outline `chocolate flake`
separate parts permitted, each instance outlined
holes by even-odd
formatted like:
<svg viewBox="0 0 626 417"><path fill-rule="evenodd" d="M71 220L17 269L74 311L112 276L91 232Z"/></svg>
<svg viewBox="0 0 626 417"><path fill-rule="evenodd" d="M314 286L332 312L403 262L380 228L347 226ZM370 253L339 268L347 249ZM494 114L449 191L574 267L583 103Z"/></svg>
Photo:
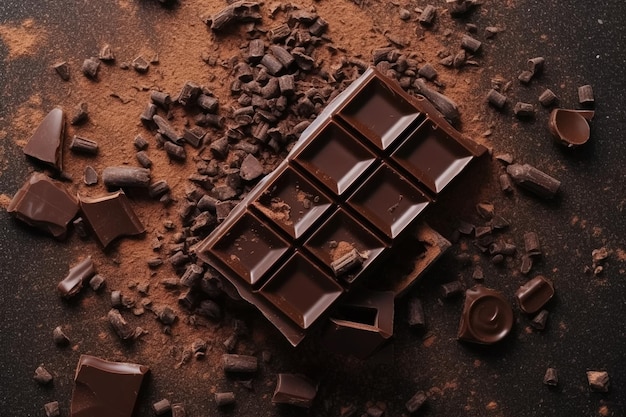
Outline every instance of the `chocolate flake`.
<svg viewBox="0 0 626 417"><path fill-rule="evenodd" d="M313 404L313 401L317 393L317 386L310 380L302 375L283 373L279 373L276 387L272 399L272 403L277 404L287 404L294 405L299 407L308 408Z"/></svg>
<svg viewBox="0 0 626 417"><path fill-rule="evenodd" d="M75 216L78 210L78 201L59 183L52 180L43 173L34 173L18 191L15 195L6 210L25 223L43 230L58 238L64 238L67 232L67 227L69 223Z"/></svg>
<svg viewBox="0 0 626 417"><path fill-rule="evenodd" d="M34 133L25 146L23 151L26 155L51 166L58 171L62 171L62 151L65 126L65 120L63 110L59 108L52 109L37 128Z"/></svg>
<svg viewBox="0 0 626 417"><path fill-rule="evenodd" d="M79 292L86 280L92 277L95 273L95 268L92 260L90 256L89 256L69 269L69 273L58 285L57 287L59 291L64 298L70 298L74 296Z"/></svg>

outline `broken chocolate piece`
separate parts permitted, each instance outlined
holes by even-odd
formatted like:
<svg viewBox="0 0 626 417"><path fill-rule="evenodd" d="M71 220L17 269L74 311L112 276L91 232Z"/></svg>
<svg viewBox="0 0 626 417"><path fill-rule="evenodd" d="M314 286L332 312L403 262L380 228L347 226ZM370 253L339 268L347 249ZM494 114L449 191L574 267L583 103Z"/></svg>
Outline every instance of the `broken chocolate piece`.
<svg viewBox="0 0 626 417"><path fill-rule="evenodd" d="M45 385L49 383L53 380L53 376L45 369L43 365L40 365L40 366L36 368L34 373L33 378L36 382L42 385Z"/></svg>
<svg viewBox="0 0 626 417"><path fill-rule="evenodd" d="M65 119L63 111L59 108L55 108L49 112L37 128L23 149L24 154L48 165L49 165L58 171L62 171L62 151L65 127Z"/></svg>
<svg viewBox="0 0 626 417"><path fill-rule="evenodd" d="M23 222L43 230L58 238L64 238L66 234L68 225L78 211L78 201L59 183L52 180L43 173L33 173L23 186L19 189L7 207L7 211Z"/></svg>
<svg viewBox="0 0 626 417"><path fill-rule="evenodd" d="M593 106L595 102L592 86L590 85L584 85L579 87L578 88L578 95L579 103L584 106Z"/></svg>
<svg viewBox="0 0 626 417"><path fill-rule="evenodd" d="M517 102L514 107L513 111L515 115L519 118L530 118L534 117L535 113L535 108L533 104L521 102Z"/></svg>
<svg viewBox="0 0 626 417"><path fill-rule="evenodd" d="M58 417L60 416L60 412L59 405L58 401L54 401L44 404L44 410L46 414L46 417Z"/></svg>
<svg viewBox="0 0 626 417"><path fill-rule="evenodd" d="M463 35L463 36L461 40L461 47L469 52L470 52L474 54L481 48L481 42L474 38L468 35Z"/></svg>
<svg viewBox="0 0 626 417"><path fill-rule="evenodd" d="M424 313L422 303L420 299L414 297L409 300L408 305L408 324L413 328L420 329L424 329L425 325Z"/></svg>
<svg viewBox="0 0 626 417"><path fill-rule="evenodd" d="M100 50L99 53L98 57L101 61L110 62L115 60L115 58L112 50L110 45L108 44L104 44Z"/></svg>
<svg viewBox="0 0 626 417"><path fill-rule="evenodd" d="M235 402L235 394L232 392L221 392L219 393L215 393L215 401L218 407L225 407L233 405Z"/></svg>
<svg viewBox="0 0 626 417"><path fill-rule="evenodd" d="M88 106L86 102L80 102L76 108L71 118L70 123L72 125L80 125L86 122L89 118L88 111Z"/></svg>
<svg viewBox="0 0 626 417"><path fill-rule="evenodd" d="M347 253L339 258L331 262L330 266L335 276L339 277L353 270L362 266L363 262L363 258L356 249L353 249Z"/></svg>
<svg viewBox="0 0 626 417"><path fill-rule="evenodd" d="M170 412L171 408L171 404L169 400L167 399L163 399L154 403L153 403L152 407L154 411L157 416L166 414L166 413Z"/></svg>
<svg viewBox="0 0 626 417"><path fill-rule="evenodd" d="M443 284L439 287L441 296L446 299L454 297L460 295L463 291L463 285L459 280Z"/></svg>
<svg viewBox="0 0 626 417"><path fill-rule="evenodd" d="M57 326L53 331L53 339L54 343L58 346L65 346L69 343L69 339L63 331L61 327L62 326Z"/></svg>
<svg viewBox="0 0 626 417"><path fill-rule="evenodd" d="M427 399L427 395L423 391L419 391L414 394L414 396L409 399L405 405L406 408L409 413L414 413L419 409L426 403Z"/></svg>
<svg viewBox="0 0 626 417"><path fill-rule="evenodd" d="M528 164L512 164L506 167L507 172L516 184L532 192L541 197L548 198L553 198L557 193L561 183L556 179Z"/></svg>
<svg viewBox="0 0 626 417"><path fill-rule="evenodd" d="M591 370L586 372L589 386L592 391L601 392L608 392L610 383L609 376L608 372L604 371L595 371Z"/></svg>
<svg viewBox="0 0 626 417"><path fill-rule="evenodd" d="M497 291L478 285L466 291L465 301L458 332L458 338L465 341L482 344L492 344L501 340L506 337L512 328L514 319L513 315L513 311L508 301Z"/></svg>
<svg viewBox="0 0 626 417"><path fill-rule="evenodd" d="M555 93L551 90L549 89L545 89L540 95L538 99L538 100L542 106L547 107L551 106L553 104L557 101L557 97Z"/></svg>
<svg viewBox="0 0 626 417"><path fill-rule="evenodd" d="M145 168L122 166L115 167L108 167L103 170L102 176L104 184L109 188L138 187L148 187L150 183L150 170Z"/></svg>
<svg viewBox="0 0 626 417"><path fill-rule="evenodd" d="M129 323L125 320L121 314L117 309L113 308L108 312L107 317L111 326L117 335L123 340L128 340L134 338L136 335L136 330L131 327Z"/></svg>
<svg viewBox="0 0 626 417"><path fill-rule="evenodd" d="M78 364L74 380L75 384L71 402L71 417L130 417L133 413L137 397L144 377L150 371L147 366L129 363L112 362L88 355L81 355Z"/></svg>
<svg viewBox="0 0 626 417"><path fill-rule="evenodd" d="M258 369L258 360L256 357L247 355L225 354L222 357L222 361L224 372L245 373L255 373Z"/></svg>
<svg viewBox="0 0 626 417"><path fill-rule="evenodd" d="M549 367L551 368L547 368L543 379L543 384L553 387L557 386L558 384L558 377L557 370L554 368Z"/></svg>
<svg viewBox="0 0 626 417"><path fill-rule="evenodd" d="M487 97L488 103L499 109L502 109L505 105L507 101L507 97L494 89L491 89L488 94Z"/></svg>
<svg viewBox="0 0 626 417"><path fill-rule="evenodd" d="M141 55L137 57L132 61L131 65L137 72L142 74L146 73L149 69L149 62L144 58Z"/></svg>
<svg viewBox="0 0 626 417"><path fill-rule="evenodd" d="M531 320L531 326L536 329L539 330L544 330L546 325L549 314L549 312L548 311L544 309L537 313L535 317Z"/></svg>
<svg viewBox="0 0 626 417"><path fill-rule="evenodd" d="M535 313L543 308L543 306L554 296L554 288L553 283L546 278L540 275L530 280L519 288L516 293L516 297L519 303L520 308L524 313L531 314Z"/></svg>
<svg viewBox="0 0 626 417"><path fill-rule="evenodd" d="M438 92L426 86L425 82L421 79L417 78L414 83L414 86L417 92L425 97L443 114L446 119L453 123L456 123L460 117L457 104L453 100Z"/></svg>
<svg viewBox="0 0 626 417"><path fill-rule="evenodd" d="M230 4L211 17L205 20L205 22L212 30L217 32L225 29L229 26L235 23L257 22L261 20L260 7L260 3L242 0L241 0Z"/></svg>
<svg viewBox="0 0 626 417"><path fill-rule="evenodd" d="M95 141L75 135L72 140L70 144L70 148L73 152L91 155L97 155L98 151L98 145Z"/></svg>
<svg viewBox="0 0 626 417"><path fill-rule="evenodd" d="M310 380L304 376L295 374L279 373L276 387L272 399L272 404L288 404L300 407L306 408L310 408L317 393L317 386Z"/></svg>
<svg viewBox="0 0 626 417"><path fill-rule="evenodd" d="M100 61L96 58L91 57L84 60L81 68L84 75L88 78L95 80L97 79L97 75L100 64Z"/></svg>
<svg viewBox="0 0 626 417"><path fill-rule="evenodd" d="M436 12L436 11L435 7L431 5L427 5L422 11L418 19L419 23L425 26L430 26L432 25L435 18Z"/></svg>
<svg viewBox="0 0 626 417"><path fill-rule="evenodd" d="M541 250L541 245L538 236L536 232L526 232L523 236L524 240L524 244L526 255L536 257L541 255L542 251Z"/></svg>
<svg viewBox="0 0 626 417"><path fill-rule="evenodd" d="M68 63L64 61L56 64L53 67L57 73L61 78L64 81L69 81L70 75L70 68Z"/></svg>
<svg viewBox="0 0 626 417"><path fill-rule="evenodd" d="M594 111L588 110L579 110L555 109L551 112L548 125L554 139L559 143L568 147L573 147L583 145L589 140L590 132L589 121L594 117Z"/></svg>
<svg viewBox="0 0 626 417"><path fill-rule="evenodd" d="M64 298L70 298L74 296L79 292L86 280L92 277L95 273L95 268L92 260L90 256L89 256L69 269L69 273L57 286L58 290Z"/></svg>
<svg viewBox="0 0 626 417"><path fill-rule="evenodd" d="M85 219L93 231L100 244L105 248L113 241L119 237L124 236L132 236L141 234L146 230L134 212L127 197L122 190L117 192L97 198L79 197L81 210Z"/></svg>

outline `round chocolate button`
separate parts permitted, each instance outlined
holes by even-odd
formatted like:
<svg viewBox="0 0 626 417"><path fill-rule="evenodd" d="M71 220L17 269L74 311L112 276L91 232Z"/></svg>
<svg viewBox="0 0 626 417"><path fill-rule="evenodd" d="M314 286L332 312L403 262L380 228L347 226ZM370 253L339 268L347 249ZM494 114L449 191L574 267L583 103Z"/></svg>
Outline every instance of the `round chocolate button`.
<svg viewBox="0 0 626 417"><path fill-rule="evenodd" d="M470 305L467 314L467 321L468 329L477 342L488 344L494 343L502 339L509 333L512 328L513 322L513 312L509 303L502 297L497 292L491 292L479 295Z"/></svg>

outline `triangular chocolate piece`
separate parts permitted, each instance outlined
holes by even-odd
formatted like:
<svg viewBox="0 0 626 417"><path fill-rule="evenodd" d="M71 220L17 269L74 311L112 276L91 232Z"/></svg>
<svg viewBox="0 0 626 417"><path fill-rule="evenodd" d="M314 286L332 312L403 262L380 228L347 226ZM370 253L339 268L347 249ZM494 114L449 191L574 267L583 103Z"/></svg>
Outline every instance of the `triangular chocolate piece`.
<svg viewBox="0 0 626 417"><path fill-rule="evenodd" d="M23 150L25 154L46 164L50 165L58 171L62 171L62 151L65 123L63 110L59 108L55 108L46 116L27 143Z"/></svg>

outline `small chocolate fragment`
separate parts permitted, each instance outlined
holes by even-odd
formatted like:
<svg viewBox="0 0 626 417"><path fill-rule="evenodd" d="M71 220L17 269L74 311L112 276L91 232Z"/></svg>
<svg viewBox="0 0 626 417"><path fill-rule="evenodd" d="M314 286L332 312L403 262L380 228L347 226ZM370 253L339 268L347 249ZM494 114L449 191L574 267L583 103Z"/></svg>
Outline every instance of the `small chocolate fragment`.
<svg viewBox="0 0 626 417"><path fill-rule="evenodd" d="M288 68L296 61L291 53L281 46L277 45L269 45L269 49L274 57L281 63L284 68Z"/></svg>
<svg viewBox="0 0 626 417"><path fill-rule="evenodd" d="M69 339L63 331L61 327L62 326L57 326L53 331L53 339L54 343L58 346L65 346L69 344Z"/></svg>
<svg viewBox="0 0 626 417"><path fill-rule="evenodd" d="M458 332L458 338L465 341L482 344L492 344L501 340L506 337L512 328L514 319L513 315L513 311L508 301L497 291L478 285L466 291L465 301Z"/></svg>
<svg viewBox="0 0 626 417"><path fill-rule="evenodd" d="M409 413L414 413L424 405L427 400L427 395L422 391L418 391L414 396L409 399L405 405L406 408Z"/></svg>
<svg viewBox="0 0 626 417"><path fill-rule="evenodd" d="M261 20L260 7L259 3L250 1L240 0L230 4L212 16L206 19L205 22L213 31L218 32L227 28L236 23L256 22Z"/></svg>
<svg viewBox="0 0 626 417"><path fill-rule="evenodd" d="M207 112L214 113L217 111L219 103L218 99L212 96L204 94L200 94L197 100L197 103L200 108Z"/></svg>
<svg viewBox="0 0 626 417"><path fill-rule="evenodd" d="M541 249L541 245L537 233L532 231L530 232L526 232L523 237L524 239L524 243L525 251L528 256L540 256L542 252Z"/></svg>
<svg viewBox="0 0 626 417"><path fill-rule="evenodd" d="M53 376L45 369L43 365L40 365L40 366L36 368L34 374L33 379L38 383L42 385L45 385L49 383L53 380Z"/></svg>
<svg viewBox="0 0 626 417"><path fill-rule="evenodd" d="M19 189L7 207L7 212L13 215L20 220L32 226L43 230L60 239L64 238L67 232L67 227L78 211L78 201L59 183L52 180L43 173L33 173L23 186Z"/></svg>
<svg viewBox="0 0 626 417"><path fill-rule="evenodd" d="M143 74L147 72L149 68L149 62L144 58L141 55L137 57L132 61L131 66L139 73Z"/></svg>
<svg viewBox="0 0 626 417"><path fill-rule="evenodd" d="M538 75L543 72L545 62L545 58L543 57L536 57L528 60L528 68L529 70L533 75L534 76Z"/></svg>
<svg viewBox="0 0 626 417"><path fill-rule="evenodd" d="M47 417L58 417L60 416L60 412L59 405L58 401L54 401L44 404L44 409L46 416Z"/></svg>
<svg viewBox="0 0 626 417"><path fill-rule="evenodd" d="M141 222L134 212L127 197L122 190L117 192L97 198L79 197L81 210L85 219L94 233L97 239L102 246L106 248L110 243L119 237L124 236L131 236L143 234L145 229Z"/></svg>
<svg viewBox="0 0 626 417"><path fill-rule="evenodd" d="M430 26L432 25L435 18L436 12L436 11L435 7L431 5L427 5L423 10L418 19L419 23L425 26Z"/></svg>
<svg viewBox="0 0 626 417"><path fill-rule="evenodd" d="M352 250L339 258L331 262L330 266L333 272L336 277L340 277L354 270L355 269L360 268L363 263L363 258L360 254L357 249L352 249Z"/></svg>
<svg viewBox="0 0 626 417"><path fill-rule="evenodd" d="M551 368L547 368L543 379L543 384L553 387L556 387L558 384L558 374L556 369L549 367Z"/></svg>
<svg viewBox="0 0 626 417"><path fill-rule="evenodd" d="M224 407L233 405L235 402L235 394L232 392L221 392L219 393L215 393L215 401L218 407Z"/></svg>
<svg viewBox="0 0 626 417"><path fill-rule="evenodd" d="M100 62L98 59L91 57L93 58L88 58L84 60L82 67L82 71L85 76L93 80L97 80L97 75L100 64Z"/></svg>
<svg viewBox="0 0 626 417"><path fill-rule="evenodd" d="M554 288L553 283L546 278L540 275L538 275L520 287L516 292L516 297L519 303L520 308L524 313L531 314L535 313L543 308L543 306L554 296Z"/></svg>
<svg viewBox="0 0 626 417"><path fill-rule="evenodd" d="M283 65L277 58L270 54L265 54L261 60L260 64L264 66L267 70L269 74L276 76L284 69Z"/></svg>
<svg viewBox="0 0 626 417"><path fill-rule="evenodd" d="M482 43L476 39L468 35L463 35L462 39L461 40L461 47L469 52L474 53L478 52L478 51L481 47Z"/></svg>
<svg viewBox="0 0 626 417"><path fill-rule="evenodd" d="M69 81L70 77L70 68L68 63L64 61L54 65L53 67L57 73L61 78L64 81Z"/></svg>
<svg viewBox="0 0 626 417"><path fill-rule="evenodd" d="M539 330L544 330L546 325L549 314L549 312L548 311L544 309L539 312L531 321L531 326L536 329Z"/></svg>
<svg viewBox="0 0 626 417"><path fill-rule="evenodd" d="M553 91L549 89L545 89L540 95L538 99L538 100L542 106L547 107L552 106L550 105L554 104L557 99L557 97Z"/></svg>
<svg viewBox="0 0 626 417"><path fill-rule="evenodd" d="M484 274L483 269L480 265L476 265L472 274L472 278L475 280L480 281L484 280Z"/></svg>
<svg viewBox="0 0 626 417"><path fill-rule="evenodd" d="M130 417L133 413L137 397L144 377L150 370L147 366L129 363L112 362L88 355L81 355L78 364L74 380L75 384L71 402L71 417L106 417L119 416Z"/></svg>
<svg viewBox="0 0 626 417"><path fill-rule="evenodd" d="M136 331L131 326L123 317L118 309L112 308L107 314L107 318L111 326L117 335L123 340L127 340L132 339L136 335Z"/></svg>
<svg viewBox="0 0 626 417"><path fill-rule="evenodd" d="M75 135L72 140L70 144L70 150L76 153L91 155L97 155L98 151L98 145L95 141Z"/></svg>
<svg viewBox="0 0 626 417"><path fill-rule="evenodd" d="M513 183L510 176L508 174L504 173L499 176L499 184L502 191L506 193L510 193L513 192Z"/></svg>
<svg viewBox="0 0 626 417"><path fill-rule="evenodd" d="M184 404L180 403L176 403L171 405L171 416L174 417L186 417L186 412L184 406Z"/></svg>
<svg viewBox="0 0 626 417"><path fill-rule="evenodd" d="M535 113L535 108L532 104L528 103L521 102L517 102L515 105L513 110L515 115L519 118L530 118L534 117Z"/></svg>
<svg viewBox="0 0 626 417"><path fill-rule="evenodd" d="M169 400L167 399L162 399L162 400L155 402L152 406L153 410L157 416L163 415L171 411L171 404Z"/></svg>
<svg viewBox="0 0 626 417"><path fill-rule="evenodd" d="M165 136L169 140L176 144L182 143L183 137L171 126L169 122L162 117L158 115L154 115L153 118L154 121L158 127L158 132Z"/></svg>
<svg viewBox="0 0 626 417"><path fill-rule="evenodd" d="M152 198L157 198L162 196L170 191L170 188L166 180L158 180L150 185L148 189L149 195Z"/></svg>
<svg viewBox="0 0 626 417"><path fill-rule="evenodd" d="M200 87L191 81L187 81L182 88L176 100L181 105L186 107L196 103L196 101L201 92Z"/></svg>
<svg viewBox="0 0 626 417"><path fill-rule="evenodd" d="M540 197L547 198L553 198L557 193L561 183L556 179L528 164L512 164L507 167L507 172L511 177L514 183L534 193Z"/></svg>
<svg viewBox="0 0 626 417"><path fill-rule="evenodd" d="M196 148L200 147L202 145L203 139L206 133L202 128L196 126L192 128L185 128L183 136L184 140L191 145Z"/></svg>
<svg viewBox="0 0 626 417"><path fill-rule="evenodd" d="M408 305L408 324L413 328L421 330L425 328L425 321L423 308L421 300L418 298L414 297L409 300Z"/></svg>
<svg viewBox="0 0 626 417"><path fill-rule="evenodd" d="M307 408L311 407L317 393L317 386L310 380L302 375L283 373L279 373L276 387L272 399L272 404L288 404L300 407Z"/></svg>
<svg viewBox="0 0 626 417"><path fill-rule="evenodd" d="M454 123L458 121L460 117L457 104L452 100L444 95L426 86L423 80L419 79L415 79L414 86L418 93L426 97L444 116L444 117Z"/></svg>
<svg viewBox="0 0 626 417"><path fill-rule="evenodd" d="M191 287L198 283L204 272L203 268L196 264L190 264L187 268L183 274L180 279L180 284L187 287Z"/></svg>
<svg viewBox="0 0 626 417"><path fill-rule="evenodd" d="M104 184L109 188L137 187L141 187L145 188L149 186L150 182L150 170L144 168L123 166L116 167L108 167L103 170L102 176Z"/></svg>
<svg viewBox="0 0 626 417"><path fill-rule="evenodd" d="M578 87L578 95L579 103L584 106L592 106L595 102L595 100L592 87L591 85L586 85Z"/></svg>
<svg viewBox="0 0 626 417"><path fill-rule="evenodd" d="M505 105L507 101L507 100L506 96L494 89L491 89L488 94L487 97L488 102L495 107L499 109L502 109Z"/></svg>
<svg viewBox="0 0 626 417"><path fill-rule="evenodd" d="M116 60L115 59L115 58L112 50L110 45L108 44L104 44L100 50L98 58L102 61L108 62Z"/></svg>
<svg viewBox="0 0 626 417"><path fill-rule="evenodd" d="M228 354L224 354L222 357L222 361L224 372L245 373L255 373L258 369L258 359L253 356L244 355Z"/></svg>
<svg viewBox="0 0 626 417"><path fill-rule="evenodd" d="M520 268L520 272L525 275L529 273L532 268L533 264L533 259L531 256L527 255L523 255L522 258L522 262Z"/></svg>
<svg viewBox="0 0 626 417"><path fill-rule="evenodd" d="M143 168L147 168L148 169L152 166L152 162L148 155L145 151L140 151L136 153L136 158L137 160Z"/></svg>
<svg viewBox="0 0 626 417"><path fill-rule="evenodd" d="M75 109L70 121L70 125L80 125L86 122L89 118L88 111L88 104L85 102L80 102Z"/></svg>
<svg viewBox="0 0 626 417"><path fill-rule="evenodd" d="M162 323L166 325L170 325L174 323L177 319L178 318L176 314L169 306L166 306L162 308L157 312L157 319Z"/></svg>
<svg viewBox="0 0 626 417"><path fill-rule="evenodd" d="M530 71L524 70L519 74L518 79L521 83L525 84L529 84L532 79L533 75L534 74Z"/></svg>
<svg viewBox="0 0 626 417"><path fill-rule="evenodd" d="M184 147L168 141L164 145L164 149L170 158L178 161L182 161L186 160L186 152Z"/></svg>
<svg viewBox="0 0 626 417"><path fill-rule="evenodd" d="M146 128L151 129L156 129L156 124L153 119L157 112L157 106L153 103L148 103L141 114L140 119Z"/></svg>
<svg viewBox="0 0 626 417"><path fill-rule="evenodd" d="M609 376L608 372L604 371L595 371L587 371L586 373L589 386L592 391L601 392L608 392L610 383Z"/></svg>
<svg viewBox="0 0 626 417"><path fill-rule="evenodd" d="M92 260L90 256L89 256L69 269L69 273L57 286L58 290L64 298L70 298L74 296L79 292L86 280L92 277L95 273L95 268Z"/></svg>
<svg viewBox="0 0 626 417"><path fill-rule="evenodd" d="M453 281L448 283L440 285L440 293L443 298L451 298L460 295L463 291L463 284L459 281Z"/></svg>
<svg viewBox="0 0 626 417"><path fill-rule="evenodd" d="M437 76L438 75L437 70L429 63L425 63L418 71L418 75L425 78L430 81L434 80Z"/></svg>
<svg viewBox="0 0 626 417"><path fill-rule="evenodd" d="M93 291L97 292L98 291L105 285L105 277L99 274L95 274L89 281L89 284Z"/></svg>
<svg viewBox="0 0 626 417"><path fill-rule="evenodd" d="M65 126L65 119L63 111L59 108L55 108L49 112L37 128L23 149L24 154L50 166L58 171L62 171L62 151Z"/></svg>
<svg viewBox="0 0 626 417"><path fill-rule="evenodd" d="M172 101L169 93L153 90L150 93L150 98L152 102L163 109L167 111L171 105Z"/></svg>
<svg viewBox="0 0 626 417"><path fill-rule="evenodd" d="M248 49L248 60L251 64L255 64L259 63L263 56L265 52L265 47L264 43L262 39L254 39L249 42Z"/></svg>

